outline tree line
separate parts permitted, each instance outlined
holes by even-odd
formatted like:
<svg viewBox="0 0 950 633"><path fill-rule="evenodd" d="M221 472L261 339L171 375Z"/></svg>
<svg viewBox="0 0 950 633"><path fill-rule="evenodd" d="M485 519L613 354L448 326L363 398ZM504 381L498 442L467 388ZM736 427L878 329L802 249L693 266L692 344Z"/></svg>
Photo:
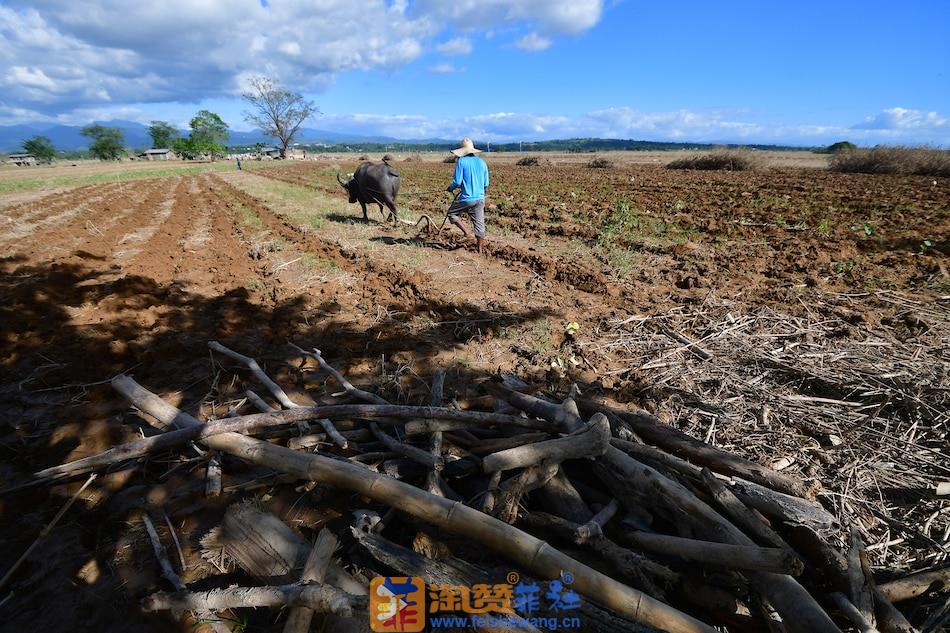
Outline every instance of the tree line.
<svg viewBox="0 0 950 633"><path fill-rule="evenodd" d="M303 123L318 111L315 105L300 94L284 87L276 81L265 77L256 77L249 81L249 88L242 96L248 108L244 113L245 120L261 129L264 134L275 139L283 157ZM223 156L227 150L226 144L230 136L228 124L217 114L208 110L200 110L189 122L190 131L186 137L181 137L177 128L167 121L153 120L148 127L153 149L171 149L184 159L208 158L215 159ZM93 157L102 160L119 160L126 154L124 133L118 128L95 124L82 127L81 134L90 139L89 152ZM26 140L22 145L24 152L34 156L38 162L52 162L58 152L47 136L38 135Z"/></svg>

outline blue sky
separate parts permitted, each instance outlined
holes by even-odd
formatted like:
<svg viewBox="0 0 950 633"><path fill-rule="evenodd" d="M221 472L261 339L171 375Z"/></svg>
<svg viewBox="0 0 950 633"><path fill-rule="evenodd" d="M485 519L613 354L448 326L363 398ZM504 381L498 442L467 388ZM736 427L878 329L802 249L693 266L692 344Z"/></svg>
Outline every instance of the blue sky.
<svg viewBox="0 0 950 633"><path fill-rule="evenodd" d="M308 127L411 139L471 136L482 142L589 136L665 140L819 144L845 139L860 143L925 143L950 146L950 3L942 0L897 2L662 2L582 0L319 0L168 0L162 3L128 3L123 0L0 0L0 125L40 120L79 124L95 119L168 120L181 125L202 106L218 112L236 129L246 129L239 95L249 76L271 75L314 100L322 112Z"/></svg>

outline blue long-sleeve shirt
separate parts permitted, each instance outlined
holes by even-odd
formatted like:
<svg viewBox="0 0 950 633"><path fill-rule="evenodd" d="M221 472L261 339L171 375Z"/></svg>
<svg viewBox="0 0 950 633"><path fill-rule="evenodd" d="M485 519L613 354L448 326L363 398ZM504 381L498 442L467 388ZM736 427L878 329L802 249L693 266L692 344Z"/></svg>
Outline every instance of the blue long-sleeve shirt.
<svg viewBox="0 0 950 633"><path fill-rule="evenodd" d="M461 192L458 198L459 201L464 202L481 200L485 199L485 190L489 185L489 172L486 162L476 155L468 155L457 159L454 177L449 189L461 188Z"/></svg>

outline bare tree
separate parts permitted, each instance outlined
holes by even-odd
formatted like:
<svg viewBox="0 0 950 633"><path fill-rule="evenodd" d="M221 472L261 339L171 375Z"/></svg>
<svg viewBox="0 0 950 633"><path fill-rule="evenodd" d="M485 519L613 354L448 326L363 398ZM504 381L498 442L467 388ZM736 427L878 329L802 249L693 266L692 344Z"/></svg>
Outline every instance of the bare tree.
<svg viewBox="0 0 950 633"><path fill-rule="evenodd" d="M301 94L288 90L275 81L265 77L255 77L250 80L250 90L242 95L245 100L252 108L244 113L246 121L259 127L267 135L279 140L282 157L286 155L286 151L303 122L319 111L313 103L304 99Z"/></svg>

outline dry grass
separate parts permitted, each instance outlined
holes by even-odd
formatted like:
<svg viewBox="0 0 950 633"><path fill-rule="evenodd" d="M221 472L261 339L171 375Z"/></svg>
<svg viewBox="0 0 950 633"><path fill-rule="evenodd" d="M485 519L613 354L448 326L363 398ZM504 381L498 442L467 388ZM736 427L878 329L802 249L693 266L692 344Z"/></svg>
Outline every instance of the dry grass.
<svg viewBox="0 0 950 633"><path fill-rule="evenodd" d="M884 146L877 146L870 149L859 149L837 153L832 156L829 167L833 171L851 173L869 173L911 175L944 176L950 175L950 151L924 147Z"/></svg>
<svg viewBox="0 0 950 633"><path fill-rule="evenodd" d="M588 168L600 168L605 169L614 167L613 161L603 157L596 157L588 162L587 165Z"/></svg>
<svg viewBox="0 0 950 633"><path fill-rule="evenodd" d="M761 157L749 150L733 150L723 149L714 151L708 154L687 157L672 161L665 166L669 169L708 170L739 171L754 171L764 168L764 163Z"/></svg>
<svg viewBox="0 0 950 633"><path fill-rule="evenodd" d="M521 166L535 166L550 165L552 164L549 159L536 156L529 156L519 159L516 163L516 165Z"/></svg>

